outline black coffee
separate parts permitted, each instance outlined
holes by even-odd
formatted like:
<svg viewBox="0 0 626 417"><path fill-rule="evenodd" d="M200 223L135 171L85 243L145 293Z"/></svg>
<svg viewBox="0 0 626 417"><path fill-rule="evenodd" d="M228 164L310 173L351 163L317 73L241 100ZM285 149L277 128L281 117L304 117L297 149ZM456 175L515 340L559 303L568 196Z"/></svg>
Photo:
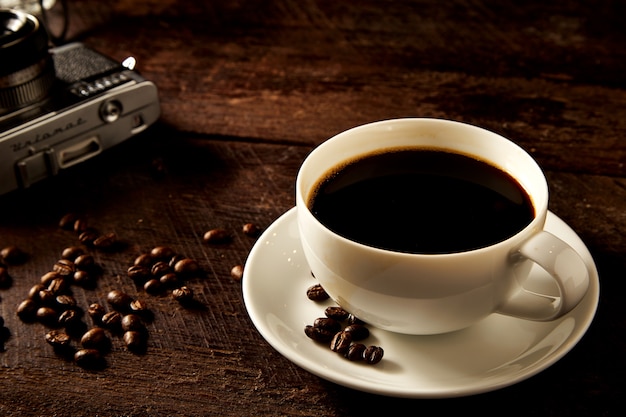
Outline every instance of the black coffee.
<svg viewBox="0 0 626 417"><path fill-rule="evenodd" d="M430 254L460 252L488 246L506 239L524 228L534 217L534 210L530 198L518 182L499 168L469 156L444 151L409 148L394 150L362 156L339 167L326 175L310 198L309 206L313 214L326 226L340 235L367 245L401 252Z"/></svg>

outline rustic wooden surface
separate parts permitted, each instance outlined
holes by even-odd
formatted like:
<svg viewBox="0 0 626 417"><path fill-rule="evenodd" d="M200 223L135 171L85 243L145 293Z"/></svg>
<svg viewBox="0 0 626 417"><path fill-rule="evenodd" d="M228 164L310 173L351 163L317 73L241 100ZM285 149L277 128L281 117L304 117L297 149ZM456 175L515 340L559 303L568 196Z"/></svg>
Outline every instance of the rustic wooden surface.
<svg viewBox="0 0 626 417"><path fill-rule="evenodd" d="M0 290L0 313L10 334L0 353L0 414L7 416L204 416L371 416L371 409L398 410L407 407L417 414L474 411L483 414L566 416L618 416L625 410L622 385L626 366L626 323L622 309L626 263L626 34L624 2L608 0L572 2L470 0L438 1L232 1L212 2L137 0L92 2L71 0L68 39L81 41L118 60L135 55L139 70L159 87L163 115L157 126L92 160L34 188L0 198L0 246L17 245L29 254L28 262L10 267L12 287ZM293 205L294 181L299 164L315 145L346 128L381 119L412 116L441 117L473 123L505 135L529 150L544 168L552 191L551 210L571 225L587 244L597 263L601 282L600 308L590 330L571 352L550 368L522 383L490 393L449 400L413 400L381 397L338 386L302 370L271 348L253 327L242 302L241 284L230 277L231 266L244 263L255 239L241 233L241 225L251 221L264 228ZM157 245L167 245L199 262L207 276L189 281L201 305L187 310L163 295L144 297L154 314L147 353L134 356L115 339L104 370L86 371L54 354L43 338L46 331L43 325L22 323L15 315L16 305L59 257L62 249L76 243L76 234L58 228L59 218L69 212L79 212L100 230L116 232L126 245L118 252L94 252L104 272L95 290L75 290L80 302L102 301L111 288L141 295L124 274L134 256ZM234 231L232 243L214 248L202 242L203 232L217 226Z"/></svg>

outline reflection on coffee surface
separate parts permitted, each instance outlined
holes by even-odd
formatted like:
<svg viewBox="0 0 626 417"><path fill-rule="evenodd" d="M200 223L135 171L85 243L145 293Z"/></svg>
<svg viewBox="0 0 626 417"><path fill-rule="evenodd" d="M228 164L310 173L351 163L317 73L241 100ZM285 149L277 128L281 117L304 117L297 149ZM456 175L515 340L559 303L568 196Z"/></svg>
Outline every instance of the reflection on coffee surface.
<svg viewBox="0 0 626 417"><path fill-rule="evenodd" d="M528 195L517 181L499 168L469 156L439 150L405 148L365 155L347 162L328 173L317 185L308 202L311 211L321 223L338 234L350 239L370 246L402 252L430 254L459 252L485 247L504 240L515 234L531 222L534 217L534 209Z"/></svg>

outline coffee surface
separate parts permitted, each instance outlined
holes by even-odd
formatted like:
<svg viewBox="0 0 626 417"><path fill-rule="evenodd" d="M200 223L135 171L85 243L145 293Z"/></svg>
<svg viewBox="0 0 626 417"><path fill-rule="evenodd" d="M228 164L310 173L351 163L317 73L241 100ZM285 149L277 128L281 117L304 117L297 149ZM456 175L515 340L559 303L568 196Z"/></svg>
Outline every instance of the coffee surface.
<svg viewBox="0 0 626 417"><path fill-rule="evenodd" d="M518 232L534 219L534 209L528 195L517 181L499 168L469 156L438 150L414 149L410 148L366 155L349 162L327 174L319 183L308 203L312 212L326 227L347 238L370 246L402 252L431 254L459 252L485 247L504 240Z"/></svg>

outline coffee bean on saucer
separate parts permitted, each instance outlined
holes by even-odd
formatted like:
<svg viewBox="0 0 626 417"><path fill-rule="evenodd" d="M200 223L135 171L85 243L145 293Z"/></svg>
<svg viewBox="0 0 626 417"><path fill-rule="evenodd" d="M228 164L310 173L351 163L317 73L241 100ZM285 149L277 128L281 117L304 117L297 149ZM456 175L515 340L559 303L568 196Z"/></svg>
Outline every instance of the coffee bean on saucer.
<svg viewBox="0 0 626 417"><path fill-rule="evenodd" d="M322 328L316 327L312 325L306 325L304 331L306 336L313 340L317 342L327 343L331 341L333 337L336 333L332 331L326 330Z"/></svg>
<svg viewBox="0 0 626 417"><path fill-rule="evenodd" d="M360 343L352 343L348 348L344 355L348 360L353 361L360 361L364 360L363 355L364 351L366 350L366 346L364 344Z"/></svg>
<svg viewBox="0 0 626 417"><path fill-rule="evenodd" d="M364 325L360 324L351 324L343 330L351 334L353 340L358 341L364 340L368 337L370 333L368 328Z"/></svg>
<svg viewBox="0 0 626 417"><path fill-rule="evenodd" d="M317 301L322 301L326 300L330 297L329 296L320 284L315 284L307 289L307 296L310 300Z"/></svg>
<svg viewBox="0 0 626 417"><path fill-rule="evenodd" d="M348 323L351 324L356 324L365 325L366 323L362 320L355 316L351 314L350 314L348 318Z"/></svg>
<svg viewBox="0 0 626 417"><path fill-rule="evenodd" d="M333 318L324 317L320 317L314 321L313 326L322 329L326 330L333 333L333 334L341 330L341 324Z"/></svg>
<svg viewBox="0 0 626 417"><path fill-rule="evenodd" d="M350 315L346 310L341 307L337 306L330 306L325 309L325 315L330 318L332 318L338 321L345 321L349 316Z"/></svg>
<svg viewBox="0 0 626 417"><path fill-rule="evenodd" d="M335 352L344 354L348 349L351 344L352 340L352 336L349 332L341 331L336 333L330 343L330 349Z"/></svg>
<svg viewBox="0 0 626 417"><path fill-rule="evenodd" d="M366 363L372 365L377 363L381 361L384 355L384 351L381 347L377 346L368 346L363 353L363 358Z"/></svg>

